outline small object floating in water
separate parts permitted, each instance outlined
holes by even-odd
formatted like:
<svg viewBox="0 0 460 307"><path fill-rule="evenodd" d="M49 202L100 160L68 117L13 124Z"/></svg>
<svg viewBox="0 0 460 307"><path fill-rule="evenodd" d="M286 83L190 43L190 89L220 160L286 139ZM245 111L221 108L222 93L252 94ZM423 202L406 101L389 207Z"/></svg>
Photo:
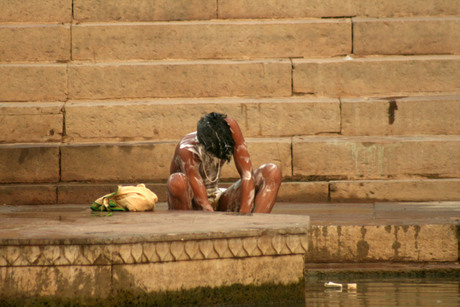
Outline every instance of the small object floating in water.
<svg viewBox="0 0 460 307"><path fill-rule="evenodd" d="M348 283L347 286L347 290L350 291L356 291L357 289L357 284L355 283Z"/></svg>
<svg viewBox="0 0 460 307"><path fill-rule="evenodd" d="M339 283L335 283L330 281L324 284L325 287L333 290L342 291L343 287L343 284ZM347 284L346 285L346 289L351 292L357 290L357 284L355 283L349 283Z"/></svg>
<svg viewBox="0 0 460 307"><path fill-rule="evenodd" d="M338 289L342 290L343 286L343 285L339 283L335 283L330 281L328 282L327 282L323 285L327 288L331 288Z"/></svg>

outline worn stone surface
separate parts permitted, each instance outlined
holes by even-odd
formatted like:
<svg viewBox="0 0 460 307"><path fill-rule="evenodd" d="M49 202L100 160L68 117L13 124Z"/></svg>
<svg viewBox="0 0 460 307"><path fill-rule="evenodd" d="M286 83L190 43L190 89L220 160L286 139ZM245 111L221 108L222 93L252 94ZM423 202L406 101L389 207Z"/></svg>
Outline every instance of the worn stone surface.
<svg viewBox="0 0 460 307"><path fill-rule="evenodd" d="M325 59L293 59L293 93L333 97L379 95L392 96L439 92L460 92L460 73L460 56L420 56L372 58L354 58L350 57Z"/></svg>
<svg viewBox="0 0 460 307"><path fill-rule="evenodd" d="M69 98L74 99L109 99L114 98L195 97L236 96L277 97L291 96L291 63L287 60L266 60L264 61L197 61L157 62L122 63L86 64L74 64L69 67Z"/></svg>
<svg viewBox="0 0 460 307"><path fill-rule="evenodd" d="M60 22L58 23L70 22L72 17L72 0L28 0L27 2L14 0L1 0L0 5L2 8L0 12L0 22Z"/></svg>
<svg viewBox="0 0 460 307"><path fill-rule="evenodd" d="M203 286L230 285L234 283L247 284L260 284L266 282L286 283L299 281L303 274L303 256L308 249L307 233L310 220L305 216L273 215L262 214L242 215L224 213L184 212L152 212L115 214L109 218L89 218L89 207L68 211L50 207L30 211L25 207L16 211L2 206L0 213L6 222L1 224L0 261L0 287L3 295L10 296L17 294L22 295L92 296L103 297L114 291L122 289L150 291L173 290ZM97 289L103 284L103 291Z"/></svg>
<svg viewBox="0 0 460 307"><path fill-rule="evenodd" d="M251 284L258 285L276 280L276 283L286 284L292 282L296 282L303 277L303 255L290 255L288 256L266 257L238 258L232 258L221 260L199 260L192 263L185 262L154 263L138 265L114 265L114 285L115 289L122 289L126 290L134 288L140 288L146 291L156 291L189 289L201 286L217 287L226 285L239 284ZM152 276L158 276L154 280Z"/></svg>
<svg viewBox="0 0 460 307"><path fill-rule="evenodd" d="M0 51L0 62L23 62L28 61L33 62L46 61L61 62L70 60L70 25L41 25L34 24L30 25L26 24L22 25L14 24L16 25L4 25L0 26L0 43L2 47Z"/></svg>
<svg viewBox="0 0 460 307"><path fill-rule="evenodd" d="M219 6L219 18L294 18L317 17L369 16L374 17L417 16L440 16L449 15L454 16L459 14L460 10L455 0L435 1L437 0L425 0L415 5L409 0L392 0L383 2L378 0L366 1L356 1L348 0L344 1L336 0L294 0L287 2L272 0L222 0L218 2Z"/></svg>
<svg viewBox="0 0 460 307"><path fill-rule="evenodd" d="M58 296L69 297L90 296L105 297L110 294L111 274L111 270L110 266L26 266L22 267L0 267L0 289L5 297L18 295L23 296Z"/></svg>
<svg viewBox="0 0 460 307"><path fill-rule="evenodd" d="M74 18L79 21L141 21L174 20L214 19L217 15L215 0L182 0L171 2L167 0L139 0L135 1L123 0L74 0Z"/></svg>
<svg viewBox="0 0 460 307"><path fill-rule="evenodd" d="M341 99L341 112L342 124L341 131L343 135L353 135L357 136L378 135L460 135L460 96L452 95L454 96L429 96L402 98L365 99L361 98L347 98Z"/></svg>
<svg viewBox="0 0 460 307"><path fill-rule="evenodd" d="M62 140L63 128L63 124L62 103L0 103L0 130L2 133L0 136L0 143L19 143L42 142L56 142Z"/></svg>
<svg viewBox="0 0 460 307"><path fill-rule="evenodd" d="M293 0L288 2L273 0L222 0L218 2L219 6L219 18L294 18L317 17L369 16L374 17L417 16L440 16L449 15L454 16L460 13L456 0L446 0L442 1L430 0L419 1L416 6L411 0L392 0L383 2L378 0L366 1L356 1L348 0L344 1L336 0Z"/></svg>
<svg viewBox="0 0 460 307"><path fill-rule="evenodd" d="M455 200L460 199L460 179L414 179L412 180L365 180L335 181L330 183L330 193L331 201L335 202L378 201L432 201Z"/></svg>
<svg viewBox="0 0 460 307"><path fill-rule="evenodd" d="M97 264L101 261L109 263L134 263L150 261L175 261L183 260L216 258L255 255L265 255L269 256L294 253L303 254L307 247L305 235L309 226L309 216L299 216L272 214L242 214L226 212L181 211L135 212L116 212L106 218L92 218L89 205L59 206L0 206L0 213L5 222L1 226L0 231L2 235L0 240L2 265L18 265L31 262L15 251L17 247L49 245L52 260L41 265L54 265L55 261L73 264ZM189 248L191 243L199 245L200 253L190 253ZM211 245L200 245L200 239L212 240ZM291 234L293 238L287 239Z"/></svg>
<svg viewBox="0 0 460 307"><path fill-rule="evenodd" d="M61 149L61 180L65 182L68 181L84 181L99 182L103 181L122 182L128 182L158 180L164 179L168 177L170 160L176 144L171 142L165 143L142 143L138 142L132 143L126 142L124 143L110 143L100 144L96 143L90 144L63 145Z"/></svg>
<svg viewBox="0 0 460 307"><path fill-rule="evenodd" d="M405 54L409 55L420 54L460 54L460 17L424 18L420 18L397 18L379 19L359 18L353 19L353 53L357 55L379 55Z"/></svg>
<svg viewBox="0 0 460 307"><path fill-rule="evenodd" d="M351 52L351 20L298 20L276 21L250 21L237 21L179 22L132 24L84 24L74 26L72 30L72 55L74 60L127 60L196 59L223 59L283 58L296 57L345 55Z"/></svg>
<svg viewBox="0 0 460 307"><path fill-rule="evenodd" d="M0 101L65 101L67 98L67 76L65 64L0 64Z"/></svg>
<svg viewBox="0 0 460 307"><path fill-rule="evenodd" d="M329 187L329 183L325 181L320 181L316 182L283 182L278 193L277 202L306 202L310 203L317 202L328 202Z"/></svg>
<svg viewBox="0 0 460 307"><path fill-rule="evenodd" d="M26 144L24 145L0 145L0 183L30 183L59 182L59 145L48 144L32 145Z"/></svg>
<svg viewBox="0 0 460 307"><path fill-rule="evenodd" d="M50 184L8 184L6 185L0 185L0 205L28 205L32 204L36 205L47 204L52 204L56 203L57 197L57 190L56 185ZM76 201L79 198L75 198Z"/></svg>
<svg viewBox="0 0 460 307"><path fill-rule="evenodd" d="M458 261L458 242L456 234L456 225L430 225L394 226L390 225L384 226L357 226L314 226L311 232L309 250L306 258L306 262L362 262L395 261L421 262L426 261Z"/></svg>
<svg viewBox="0 0 460 307"><path fill-rule="evenodd" d="M412 178L416 177L455 178L459 176L460 164L460 140L458 136L438 136L434 137L304 137L294 138L293 143L293 175L337 179L355 179Z"/></svg>
<svg viewBox="0 0 460 307"><path fill-rule="evenodd" d="M186 134L195 130L198 119L205 114L214 111L226 114L238 122L246 138L251 137L274 137L296 135L303 135L327 133L340 131L340 104L338 99L313 99L297 98L276 98L254 99L243 98L187 99L164 99L136 101L92 101L67 103L65 107L66 131L66 139L70 142L78 142L116 140L178 140Z"/></svg>

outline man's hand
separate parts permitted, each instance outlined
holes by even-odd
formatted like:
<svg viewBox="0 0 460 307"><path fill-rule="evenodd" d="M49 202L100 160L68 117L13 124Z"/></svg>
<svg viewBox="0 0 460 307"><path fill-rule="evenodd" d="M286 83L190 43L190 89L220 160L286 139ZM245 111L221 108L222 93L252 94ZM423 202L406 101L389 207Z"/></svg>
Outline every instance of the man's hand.
<svg viewBox="0 0 460 307"><path fill-rule="evenodd" d="M203 211L207 211L212 212L214 211L213 207L209 204L204 205L202 206L203 210Z"/></svg>

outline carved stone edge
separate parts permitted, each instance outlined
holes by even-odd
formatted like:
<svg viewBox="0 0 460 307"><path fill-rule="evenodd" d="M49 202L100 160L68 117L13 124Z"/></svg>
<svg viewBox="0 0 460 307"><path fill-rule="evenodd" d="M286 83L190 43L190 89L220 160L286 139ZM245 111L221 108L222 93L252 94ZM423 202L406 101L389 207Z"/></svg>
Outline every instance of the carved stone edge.
<svg viewBox="0 0 460 307"><path fill-rule="evenodd" d="M308 240L307 233L287 234L268 234L257 236L231 237L196 239L183 239L159 241L148 241L132 243L120 243L60 245L7 245L0 246L0 266L46 266L69 265L100 265L149 263L229 258L242 258L249 257L305 254L308 249Z"/></svg>

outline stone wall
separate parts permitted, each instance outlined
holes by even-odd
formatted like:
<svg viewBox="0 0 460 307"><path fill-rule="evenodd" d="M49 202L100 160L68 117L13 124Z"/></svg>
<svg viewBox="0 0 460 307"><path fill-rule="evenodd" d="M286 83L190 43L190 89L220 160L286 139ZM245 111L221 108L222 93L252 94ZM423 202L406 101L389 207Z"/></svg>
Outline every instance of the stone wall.
<svg viewBox="0 0 460 307"><path fill-rule="evenodd" d="M194 130L198 118L210 111L224 112L238 120L246 137L255 166L273 161L282 168L284 180L278 201L320 202L335 201L403 201L458 200L460 196L460 10L456 0L444 1L423 0L414 5L412 1L345 1L331 0L261 1L247 0L171 1L55 0L28 1L0 0L0 204L86 203L114 189L117 185L144 182L165 201L165 185L174 144L186 133ZM224 178L231 183L238 176L232 166L224 170Z"/></svg>

